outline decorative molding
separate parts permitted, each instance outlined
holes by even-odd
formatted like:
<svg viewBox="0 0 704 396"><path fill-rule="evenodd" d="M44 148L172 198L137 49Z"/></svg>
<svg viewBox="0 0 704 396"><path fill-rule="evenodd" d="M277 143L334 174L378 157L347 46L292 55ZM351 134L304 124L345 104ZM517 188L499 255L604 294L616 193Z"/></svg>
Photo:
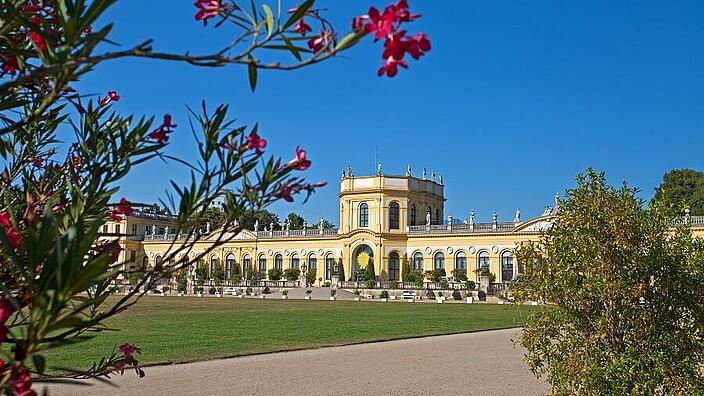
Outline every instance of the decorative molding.
<svg viewBox="0 0 704 396"><path fill-rule="evenodd" d="M452 254L454 250L453 247L449 246L446 250L448 254Z"/></svg>
<svg viewBox="0 0 704 396"><path fill-rule="evenodd" d="M496 246L492 246L491 251L495 254L497 254L499 250L499 247L495 245Z"/></svg>
<svg viewBox="0 0 704 396"><path fill-rule="evenodd" d="M475 254L476 252L476 248L474 246L470 246L468 250L470 254Z"/></svg>

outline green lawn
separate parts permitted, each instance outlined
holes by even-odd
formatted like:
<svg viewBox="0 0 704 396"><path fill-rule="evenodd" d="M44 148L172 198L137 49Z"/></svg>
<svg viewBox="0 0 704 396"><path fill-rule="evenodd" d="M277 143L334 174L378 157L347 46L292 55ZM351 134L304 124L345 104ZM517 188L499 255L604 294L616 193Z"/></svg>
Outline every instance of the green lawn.
<svg viewBox="0 0 704 396"><path fill-rule="evenodd" d="M287 350L299 349L421 336L504 328L520 326L531 308L506 305L480 304L381 303L367 302L238 299L224 298L163 297L145 297L140 303L106 323L109 327L120 330L103 332L90 341L53 350L46 354L48 366L84 368L96 359L110 354L114 347L126 341L134 343L144 351L138 358L144 363L181 362Z"/></svg>

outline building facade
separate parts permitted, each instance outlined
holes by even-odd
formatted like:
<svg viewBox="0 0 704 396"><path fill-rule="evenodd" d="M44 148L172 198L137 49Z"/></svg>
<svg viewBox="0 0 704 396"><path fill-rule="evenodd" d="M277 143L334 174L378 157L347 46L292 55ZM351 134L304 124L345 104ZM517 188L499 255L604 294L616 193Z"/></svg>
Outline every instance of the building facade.
<svg viewBox="0 0 704 396"><path fill-rule="evenodd" d="M270 225L257 226L254 230L241 230L228 241L210 252L199 264L205 266L210 274L217 267L222 268L228 280L236 264L246 272L253 269L265 277L270 269L298 268L316 272L316 285L353 280L355 271L366 264L359 257L372 261L379 283L400 281L404 264L411 270L444 269L448 276L455 271L465 271L468 279L478 281L477 268L492 272L496 284L506 284L520 272L514 256L514 249L523 242L538 240L541 231L549 227L555 208L548 207L542 216L523 221L518 210L512 222L499 222L496 213L489 223L475 222L473 211L465 221L444 217L444 183L433 174L429 179L424 171L422 177L413 177L409 170L405 176L382 175L355 177L348 168L340 181L339 204L339 228L330 229L316 228L291 229L286 225L277 231ZM136 212L121 223L107 223L106 231L118 234L123 230L132 235L120 237L123 250L120 257L130 268L145 267L158 263L175 240L179 240L169 216L162 213ZM194 245L190 255L195 258L213 244L206 238ZM704 218L693 218L692 222L699 232L704 231ZM338 279L335 274L342 265L346 279ZM187 275L191 281L195 273L190 268Z"/></svg>

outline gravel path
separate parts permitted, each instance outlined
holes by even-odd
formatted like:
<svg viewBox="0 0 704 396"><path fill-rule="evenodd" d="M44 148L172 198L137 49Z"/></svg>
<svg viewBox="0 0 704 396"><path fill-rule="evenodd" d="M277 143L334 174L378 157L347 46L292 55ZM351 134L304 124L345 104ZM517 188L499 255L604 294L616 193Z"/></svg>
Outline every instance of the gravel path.
<svg viewBox="0 0 704 396"><path fill-rule="evenodd" d="M387 395L441 395L539 395L549 393L549 388L545 382L534 377L523 360L523 349L514 346L511 340L517 338L518 330L510 329L464 334L441 336L261 355L166 366L146 367L146 378L138 379L132 371L116 378L114 383L119 389L102 384L91 386L53 386L49 388L50 395L134 395L138 394L161 395L204 395L239 394L256 395L355 395L364 394Z"/></svg>

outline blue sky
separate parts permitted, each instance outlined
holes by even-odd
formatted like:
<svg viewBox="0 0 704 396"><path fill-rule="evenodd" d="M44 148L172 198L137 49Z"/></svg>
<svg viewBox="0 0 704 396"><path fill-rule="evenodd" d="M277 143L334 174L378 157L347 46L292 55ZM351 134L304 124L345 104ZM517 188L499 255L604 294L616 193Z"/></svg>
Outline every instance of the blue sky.
<svg viewBox="0 0 704 396"><path fill-rule="evenodd" d="M227 103L242 123L260 122L261 135L269 140L268 152L289 159L297 144L305 148L314 163L307 177L331 182L306 204L276 204L272 210L282 215L294 210L310 220L326 217L337 223L339 173L349 162L358 174L373 173L375 146L386 173L402 174L409 162L417 175L423 166L443 174L446 185L446 213L462 219L474 208L478 221L488 221L495 210L502 220L510 220L518 207L526 217L540 214L556 193L572 186L575 175L590 166L603 171L614 185L626 180L648 199L666 171L679 167L703 168L704 88L704 2L560 1L522 2L410 0L411 9L424 15L408 29L429 33L434 49L394 79L379 79L375 73L380 64L380 43L365 42L342 58L293 73L262 72L256 94L249 91L245 68L202 69L180 64L130 59L105 63L79 85L84 94L116 89L123 97L116 107L120 112L160 116L168 111L179 125L169 151L188 159L194 151L185 108L206 99L209 104ZM205 28L195 21L192 1L122 1L109 11L104 22L114 21L113 39L125 47L152 37L159 51L203 53L220 47L236 33L231 28ZM152 202L164 197L170 177L181 181L187 172L180 165L155 162L138 168L122 183L120 194L134 201ZM348 28L352 17L366 12L370 1L319 1L339 28Z"/></svg>

